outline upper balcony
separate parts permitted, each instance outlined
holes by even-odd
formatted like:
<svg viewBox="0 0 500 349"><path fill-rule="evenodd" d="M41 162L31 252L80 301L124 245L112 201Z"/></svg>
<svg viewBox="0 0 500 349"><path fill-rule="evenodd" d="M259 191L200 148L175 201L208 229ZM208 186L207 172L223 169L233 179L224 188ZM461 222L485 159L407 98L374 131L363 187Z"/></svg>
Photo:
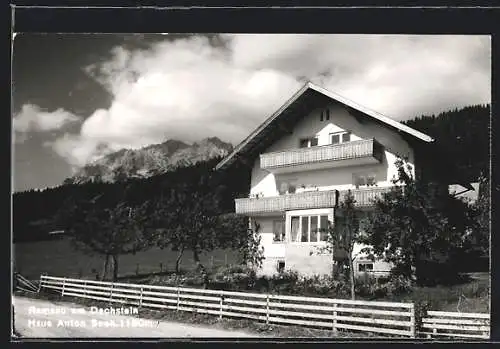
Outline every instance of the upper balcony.
<svg viewBox="0 0 500 349"><path fill-rule="evenodd" d="M296 172L309 170L358 165L381 163L383 158L383 146L374 139L367 139L332 145L317 146L262 154L260 156L260 164L261 168L274 173Z"/></svg>
<svg viewBox="0 0 500 349"><path fill-rule="evenodd" d="M297 210L321 208L333 208L337 206L339 200L343 200L346 191L329 190L327 191L312 191L293 194L288 194L271 197L253 198L245 198L235 199L235 212L238 214L251 215L272 215L291 210ZM356 201L355 206L361 208L372 206L372 200L391 190L392 187L372 187L364 189L353 189L352 192Z"/></svg>

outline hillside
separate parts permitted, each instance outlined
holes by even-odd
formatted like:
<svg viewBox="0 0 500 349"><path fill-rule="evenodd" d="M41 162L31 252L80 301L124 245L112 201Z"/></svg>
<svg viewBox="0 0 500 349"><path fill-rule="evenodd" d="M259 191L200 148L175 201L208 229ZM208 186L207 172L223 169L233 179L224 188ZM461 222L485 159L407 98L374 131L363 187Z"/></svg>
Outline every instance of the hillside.
<svg viewBox="0 0 500 349"><path fill-rule="evenodd" d="M16 240L26 240L39 239L50 231L59 229L52 222L56 213L68 198L92 198L105 192L122 193L127 187L132 186L137 202L152 199L160 191L176 183L189 182L190 175L210 171L222 157L232 150L231 145L213 137L190 145L180 141L172 140L134 150L123 150L109 155L92 164L85 166L76 176L69 179L61 186L42 191L32 190L13 194L13 229ZM447 157L451 158L471 182L476 182L480 174L488 171L489 159L489 128L490 106L477 105L450 111L436 115L420 116L404 123L432 136L443 149ZM243 166L221 174L220 182L225 184L225 209L234 210L234 198L248 190L249 176L249 169ZM128 178L130 183L120 180ZM195 164L188 167L182 165Z"/></svg>
<svg viewBox="0 0 500 349"><path fill-rule="evenodd" d="M434 138L448 159L455 164L466 180L473 182L477 182L481 173L488 173L489 166L490 124L490 105L474 105L441 113L437 115L425 115L417 117L404 123L409 126L427 134Z"/></svg>
<svg viewBox="0 0 500 349"><path fill-rule="evenodd" d="M222 141L216 137L210 137L194 143L190 145L178 140L168 140L162 143L150 145L139 149L123 149L105 156L83 167L73 176L65 180L65 184L80 184L92 181L114 182L128 178L145 178L170 171L181 165L189 165L197 163L201 161L206 161L215 157L222 157L231 152L233 148L231 144Z"/></svg>

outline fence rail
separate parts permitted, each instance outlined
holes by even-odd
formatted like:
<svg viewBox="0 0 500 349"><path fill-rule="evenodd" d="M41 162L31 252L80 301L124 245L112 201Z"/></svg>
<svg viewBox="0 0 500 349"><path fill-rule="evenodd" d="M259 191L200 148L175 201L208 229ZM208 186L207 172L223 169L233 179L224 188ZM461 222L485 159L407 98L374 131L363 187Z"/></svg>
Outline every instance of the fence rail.
<svg viewBox="0 0 500 349"><path fill-rule="evenodd" d="M488 339L490 338L490 314L478 313L440 312L442 311L428 311L426 315L428 315L422 319L422 328L421 333L428 338L439 337L481 338Z"/></svg>
<svg viewBox="0 0 500 349"><path fill-rule="evenodd" d="M55 291L63 295L158 309L165 309L215 315L222 319L223 317L252 319L270 324L289 324L328 329L335 331L357 331L413 338L417 335L416 328L415 309L413 303L382 302L277 295L165 286L99 281L57 277L42 275L40 279L39 290L44 289ZM490 335L490 315L483 313L468 313L428 311L421 320L419 334L428 338L438 337L487 339Z"/></svg>
<svg viewBox="0 0 500 349"><path fill-rule="evenodd" d="M341 330L369 332L377 334L410 337L415 337L415 326L414 305L410 303L356 301L339 299L317 298L236 292L215 290L135 284L64 278L41 275L40 288L56 291L62 295L154 308L210 314L220 317L245 318L274 324L291 324L328 329L335 331Z"/></svg>
<svg viewBox="0 0 500 349"><path fill-rule="evenodd" d="M13 276L14 276L14 287L16 290L20 290L24 292L33 293L34 293L38 292L39 288L37 285L20 274L16 272L15 272Z"/></svg>

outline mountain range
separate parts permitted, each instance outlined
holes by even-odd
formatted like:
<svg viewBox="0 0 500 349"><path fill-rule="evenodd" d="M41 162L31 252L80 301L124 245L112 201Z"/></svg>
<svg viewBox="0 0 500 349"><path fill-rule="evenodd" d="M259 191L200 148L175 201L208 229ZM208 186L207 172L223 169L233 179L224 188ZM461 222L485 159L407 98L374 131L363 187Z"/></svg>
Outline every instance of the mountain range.
<svg viewBox="0 0 500 349"><path fill-rule="evenodd" d="M71 177L65 180L65 184L80 184L93 181L114 182L127 178L146 178L158 174L173 170L178 167L194 164L201 161L205 161L215 157L222 157L230 153L233 149L232 144L223 141L216 137L209 137L192 144L188 144L182 141L171 139L159 144L149 145L139 149L122 149L116 152L111 153L97 160L82 167Z"/></svg>

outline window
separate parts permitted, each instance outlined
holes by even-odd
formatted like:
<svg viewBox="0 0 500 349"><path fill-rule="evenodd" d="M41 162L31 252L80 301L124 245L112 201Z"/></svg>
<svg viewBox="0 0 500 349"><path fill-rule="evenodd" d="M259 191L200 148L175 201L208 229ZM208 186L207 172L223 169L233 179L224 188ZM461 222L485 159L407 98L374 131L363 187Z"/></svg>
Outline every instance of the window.
<svg viewBox="0 0 500 349"><path fill-rule="evenodd" d="M291 242L314 242L327 241L328 234L326 230L328 227L328 215L309 215L307 216L291 216Z"/></svg>
<svg viewBox="0 0 500 349"><path fill-rule="evenodd" d="M299 217L297 216L293 217L291 217L291 241L294 242L299 242L298 238L299 228Z"/></svg>
<svg viewBox="0 0 500 349"><path fill-rule="evenodd" d="M322 110L320 114L320 121L329 120L330 120L330 111L327 107L326 109Z"/></svg>
<svg viewBox="0 0 500 349"><path fill-rule="evenodd" d="M283 220L275 220L273 223L273 242L284 242L285 240L285 221Z"/></svg>
<svg viewBox="0 0 500 349"><path fill-rule="evenodd" d="M308 138L302 139L300 141L300 148L305 148L315 146L319 145L318 144L318 138L314 137L310 138Z"/></svg>
<svg viewBox="0 0 500 349"><path fill-rule="evenodd" d="M351 133L349 132L344 131L342 132L333 133L329 136L331 137L331 144L337 144L349 142L351 141Z"/></svg>
<svg viewBox="0 0 500 349"><path fill-rule="evenodd" d="M353 174L353 183L357 189L361 186L375 186L376 184L376 175L373 173L365 174L367 173L363 173L359 174Z"/></svg>
<svg viewBox="0 0 500 349"><path fill-rule="evenodd" d="M309 240L309 217L305 216L306 217L302 217L302 230L301 228L302 233L301 238L301 242L308 242Z"/></svg>
<svg viewBox="0 0 500 349"><path fill-rule="evenodd" d="M318 216L311 216L310 219L310 241L318 241Z"/></svg>
<svg viewBox="0 0 500 349"><path fill-rule="evenodd" d="M278 191L280 195L283 195L288 193L291 194L296 192L296 187L295 180L286 180L282 181L278 181Z"/></svg>
<svg viewBox="0 0 500 349"><path fill-rule="evenodd" d="M342 135L342 143L349 142L350 140L350 133L348 132L344 133Z"/></svg>
<svg viewBox="0 0 500 349"><path fill-rule="evenodd" d="M358 271L361 272L368 272L373 271L373 263L359 263L358 266Z"/></svg>
<svg viewBox="0 0 500 349"><path fill-rule="evenodd" d="M285 261L281 260L277 262L277 271L280 273L284 272L285 268Z"/></svg>
<svg viewBox="0 0 500 349"><path fill-rule="evenodd" d="M331 136L331 144L339 144L340 142L340 135L338 134L334 134L332 135Z"/></svg>
<svg viewBox="0 0 500 349"><path fill-rule="evenodd" d="M320 216L320 241L327 241L328 239L328 233L326 229L330 226L329 225L328 216L324 215L325 216Z"/></svg>

